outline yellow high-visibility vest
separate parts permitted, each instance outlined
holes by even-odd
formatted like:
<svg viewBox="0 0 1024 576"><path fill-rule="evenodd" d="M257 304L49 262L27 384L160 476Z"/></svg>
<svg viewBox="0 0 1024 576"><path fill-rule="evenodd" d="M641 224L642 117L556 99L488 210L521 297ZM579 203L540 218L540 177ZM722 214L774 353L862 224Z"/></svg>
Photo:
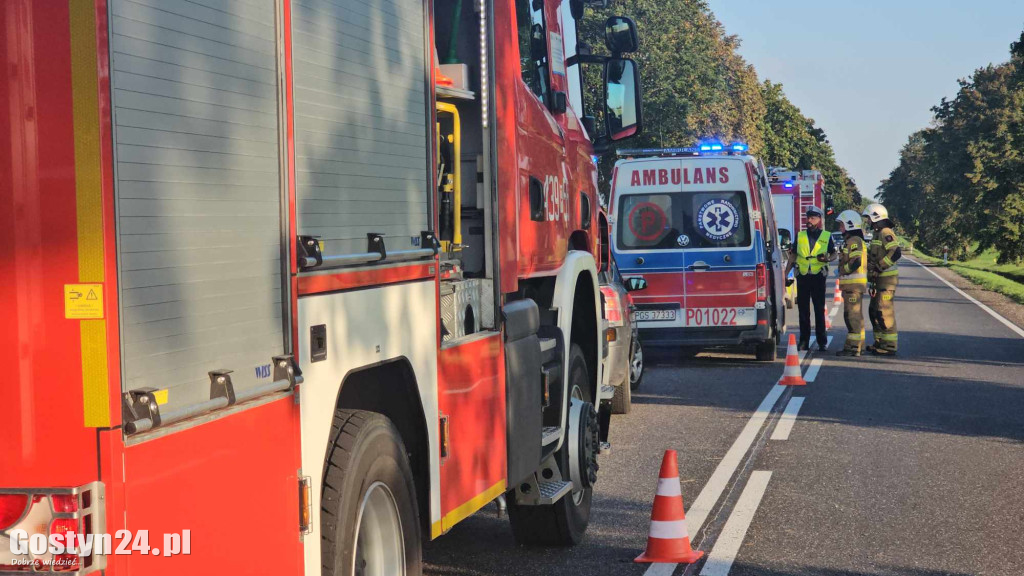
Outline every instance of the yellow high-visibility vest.
<svg viewBox="0 0 1024 576"><path fill-rule="evenodd" d="M827 253L830 235L824 231L821 232L812 250L809 239L807 231L802 231L798 233L797 244L797 266L799 275L816 274L820 273L827 263L817 261L817 255Z"/></svg>

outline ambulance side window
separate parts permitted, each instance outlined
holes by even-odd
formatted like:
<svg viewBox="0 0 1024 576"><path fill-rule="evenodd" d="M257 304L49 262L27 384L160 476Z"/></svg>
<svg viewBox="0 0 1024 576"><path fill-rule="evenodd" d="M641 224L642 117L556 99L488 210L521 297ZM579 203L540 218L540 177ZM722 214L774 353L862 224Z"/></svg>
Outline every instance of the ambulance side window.
<svg viewBox="0 0 1024 576"><path fill-rule="evenodd" d="M543 14L543 0L516 0L516 11L522 79L535 95L543 101L548 90L548 73L547 38Z"/></svg>

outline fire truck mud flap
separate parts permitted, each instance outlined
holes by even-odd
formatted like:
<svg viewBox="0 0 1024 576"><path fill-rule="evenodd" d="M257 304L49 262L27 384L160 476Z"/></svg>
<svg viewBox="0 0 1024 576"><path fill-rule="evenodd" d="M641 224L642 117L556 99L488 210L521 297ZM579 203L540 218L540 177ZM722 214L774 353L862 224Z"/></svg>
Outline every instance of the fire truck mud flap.
<svg viewBox="0 0 1024 576"><path fill-rule="evenodd" d="M509 484L515 485L535 472L541 464L542 434L542 408L544 404L544 389L551 383L543 381L541 344L537 333L540 326L539 308L531 298L512 302L504 306L506 379L507 473Z"/></svg>

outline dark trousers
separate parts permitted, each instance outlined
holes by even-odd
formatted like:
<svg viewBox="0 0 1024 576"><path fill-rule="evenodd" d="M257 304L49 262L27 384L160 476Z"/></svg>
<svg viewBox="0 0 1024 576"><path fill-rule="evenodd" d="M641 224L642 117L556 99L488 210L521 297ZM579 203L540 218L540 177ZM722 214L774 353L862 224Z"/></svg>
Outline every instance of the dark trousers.
<svg viewBox="0 0 1024 576"><path fill-rule="evenodd" d="M799 339L800 343L808 343L810 339L810 307L813 301L817 344L827 344L827 333L825 319L825 301L826 279L824 274L796 275L797 291L797 302L799 310L799 322L800 328Z"/></svg>

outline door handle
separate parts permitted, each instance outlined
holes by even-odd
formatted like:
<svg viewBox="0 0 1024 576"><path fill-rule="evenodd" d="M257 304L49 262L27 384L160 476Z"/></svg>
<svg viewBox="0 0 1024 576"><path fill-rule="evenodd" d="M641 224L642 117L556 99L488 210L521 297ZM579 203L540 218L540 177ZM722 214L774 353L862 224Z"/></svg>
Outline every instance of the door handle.
<svg viewBox="0 0 1024 576"><path fill-rule="evenodd" d="M698 261L693 264L687 267L687 270L694 271L706 271L711 269L711 266L706 263L702 261Z"/></svg>

